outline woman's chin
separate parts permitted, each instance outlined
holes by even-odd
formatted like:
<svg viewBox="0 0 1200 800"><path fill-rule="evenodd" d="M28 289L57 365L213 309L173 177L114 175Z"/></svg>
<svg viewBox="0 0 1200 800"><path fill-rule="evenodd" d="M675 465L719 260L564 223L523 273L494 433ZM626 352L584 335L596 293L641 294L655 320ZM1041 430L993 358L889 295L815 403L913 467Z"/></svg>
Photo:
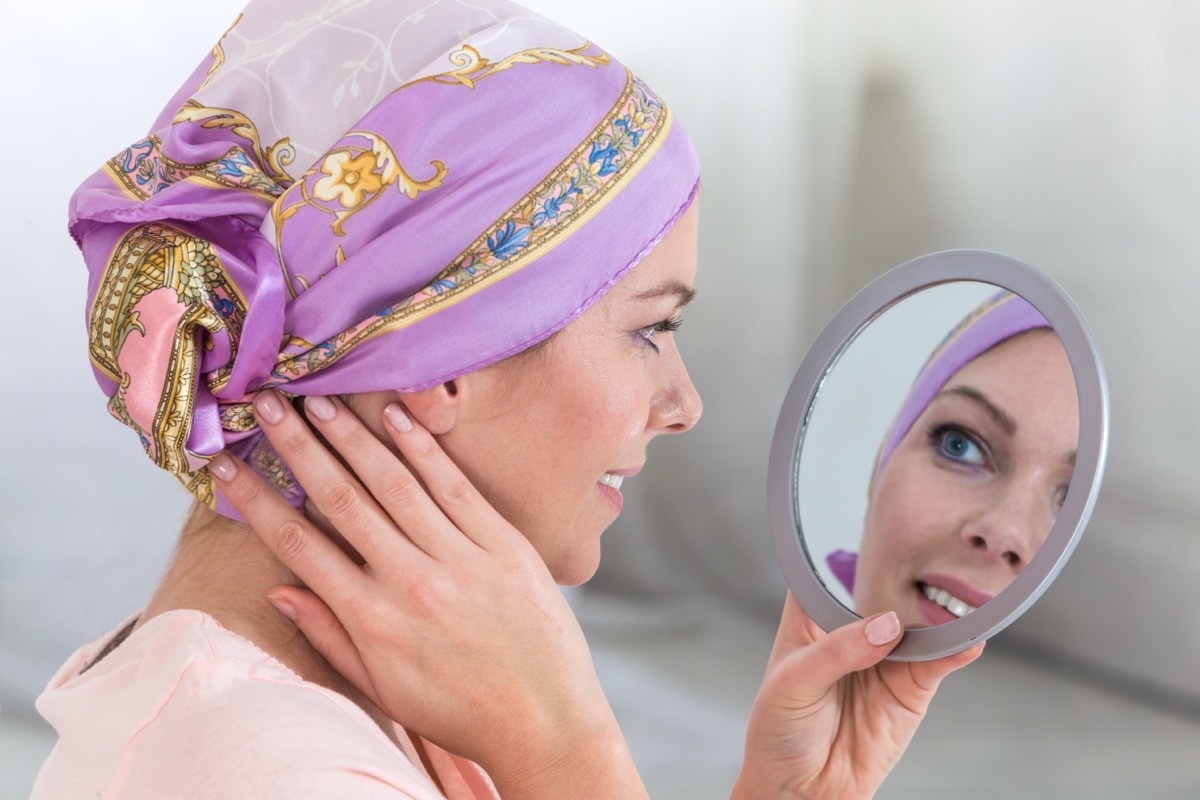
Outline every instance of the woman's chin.
<svg viewBox="0 0 1200 800"><path fill-rule="evenodd" d="M552 569L552 576L557 584L565 587L578 586L590 580L595 574L598 568L598 561L590 564L573 563L564 569Z"/></svg>
<svg viewBox="0 0 1200 800"><path fill-rule="evenodd" d="M599 566L600 555L599 548L578 548L555 559L546 563L555 582L561 586L578 586L590 580L595 574Z"/></svg>

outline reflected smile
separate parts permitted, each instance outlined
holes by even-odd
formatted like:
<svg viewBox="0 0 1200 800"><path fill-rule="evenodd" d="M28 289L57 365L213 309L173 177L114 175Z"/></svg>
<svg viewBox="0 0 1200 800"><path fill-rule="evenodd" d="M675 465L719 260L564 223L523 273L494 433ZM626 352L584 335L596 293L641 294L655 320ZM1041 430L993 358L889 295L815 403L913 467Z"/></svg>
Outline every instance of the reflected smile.
<svg viewBox="0 0 1200 800"><path fill-rule="evenodd" d="M925 597L948 611L956 617L961 618L977 609L945 590L918 581L918 587Z"/></svg>

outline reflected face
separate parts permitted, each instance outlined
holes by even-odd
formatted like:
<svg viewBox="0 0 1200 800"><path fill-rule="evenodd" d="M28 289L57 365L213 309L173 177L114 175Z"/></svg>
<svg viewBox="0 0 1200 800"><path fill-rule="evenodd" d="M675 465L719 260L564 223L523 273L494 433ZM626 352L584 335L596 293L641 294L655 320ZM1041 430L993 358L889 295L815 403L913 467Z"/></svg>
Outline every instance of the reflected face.
<svg viewBox="0 0 1200 800"><path fill-rule="evenodd" d="M855 578L855 609L863 616L894 609L908 628L942 624L964 615L997 595L1024 569L1045 540L1062 505L1072 475L1079 433L1078 403L1072 370L1059 338L1049 329L1038 329L1014 336L983 353L954 374L915 422L879 470L872 485Z"/></svg>

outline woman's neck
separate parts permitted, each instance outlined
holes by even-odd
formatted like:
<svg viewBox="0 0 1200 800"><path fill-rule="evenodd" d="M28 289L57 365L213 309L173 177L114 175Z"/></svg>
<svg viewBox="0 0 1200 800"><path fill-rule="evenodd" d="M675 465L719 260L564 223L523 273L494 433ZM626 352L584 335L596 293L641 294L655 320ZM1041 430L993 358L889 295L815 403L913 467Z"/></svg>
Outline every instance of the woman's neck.
<svg viewBox="0 0 1200 800"><path fill-rule="evenodd" d="M278 651L288 652L297 634L295 627L275 611L266 599L267 589L279 583L298 583L295 577L278 562L248 526L204 509L194 508L185 525L170 566L146 607L140 623L169 610L196 609L211 615L225 627L245 637L273 655Z"/></svg>
<svg viewBox="0 0 1200 800"><path fill-rule="evenodd" d="M172 562L137 623L141 625L153 617L171 610L190 609L206 613L228 630L248 640L306 680L323 686L346 696L362 708L390 737L395 738L395 726L372 704L334 669L309 643L294 624L275 609L266 598L270 587L283 583L300 584L299 580L274 556L248 526L199 506L193 509L184 527Z"/></svg>

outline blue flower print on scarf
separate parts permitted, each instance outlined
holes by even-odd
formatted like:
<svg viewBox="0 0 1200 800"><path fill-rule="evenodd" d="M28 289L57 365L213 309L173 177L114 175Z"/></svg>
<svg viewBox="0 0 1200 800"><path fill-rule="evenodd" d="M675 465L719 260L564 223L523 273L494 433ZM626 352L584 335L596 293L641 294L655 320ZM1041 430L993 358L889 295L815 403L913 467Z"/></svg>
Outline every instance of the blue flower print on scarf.
<svg viewBox="0 0 1200 800"><path fill-rule="evenodd" d="M245 153L240 150L227 155L215 163L217 174L234 178L240 178L253 175L257 172L257 168L249 159Z"/></svg>
<svg viewBox="0 0 1200 800"><path fill-rule="evenodd" d="M517 229L513 220L509 220L504 227L493 236L489 236L487 240L487 246L494 256L502 260L508 260L517 250L528 246L528 238L531 228L527 226Z"/></svg>
<svg viewBox="0 0 1200 800"><path fill-rule="evenodd" d="M593 142L591 152L588 157L589 165L595 167L598 163L598 170L593 169L593 174L600 177L606 176L617 172L617 167L611 162L619 154L611 142L602 148L599 142Z"/></svg>
<svg viewBox="0 0 1200 800"><path fill-rule="evenodd" d="M547 198L543 203L542 210L535 213L531 221L532 228L538 228L544 224L557 218L560 213L560 206L573 195L583 195L583 190L575 185L575 181L573 178L567 189L563 191L561 195Z"/></svg>
<svg viewBox="0 0 1200 800"><path fill-rule="evenodd" d="M623 129L629 137L634 148L638 147L645 130L641 128L633 125L630 114L626 114L614 122L614 126Z"/></svg>

